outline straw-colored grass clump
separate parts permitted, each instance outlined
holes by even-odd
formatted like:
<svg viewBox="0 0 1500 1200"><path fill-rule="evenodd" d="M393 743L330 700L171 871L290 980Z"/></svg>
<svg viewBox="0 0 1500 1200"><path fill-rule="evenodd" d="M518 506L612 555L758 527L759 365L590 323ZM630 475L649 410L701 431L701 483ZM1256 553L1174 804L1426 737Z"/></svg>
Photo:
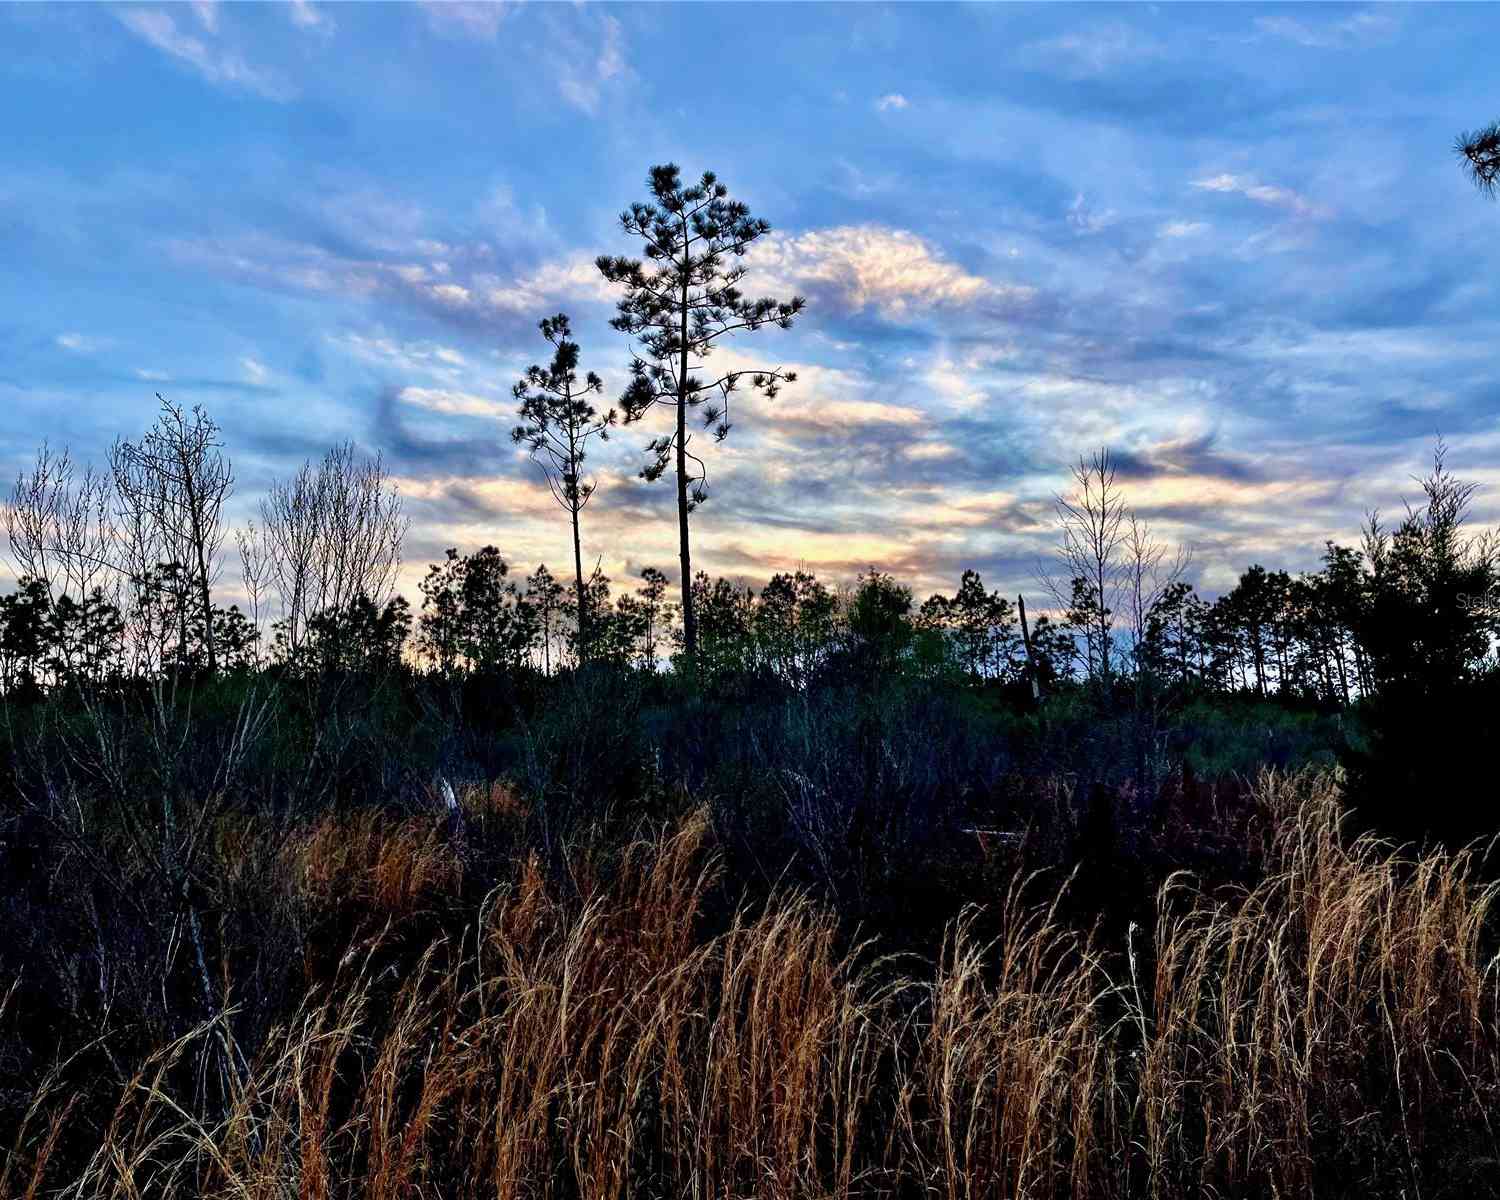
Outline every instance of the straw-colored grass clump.
<svg viewBox="0 0 1500 1200"><path fill-rule="evenodd" d="M984 923L1004 932L981 941L976 912L955 921L931 962L883 957L809 899L789 894L750 908L725 904L708 819L699 812L605 865L580 858L566 879L531 858L466 923L403 960L389 942L403 918L462 890L463 857L436 826L358 816L314 826L286 849L288 885L306 905L357 903L373 915L332 972L262 1047L238 1047L231 1099L194 1109L193 1068L223 1031L203 1028L160 1049L107 1104L59 1085L39 1089L29 1117L5 1151L0 1197L443 1197L719 1198L1472 1195L1493 1191L1499 1157L1490 1115L1500 1097L1500 1044L1490 910L1495 898L1468 854L1403 857L1375 841L1342 838L1338 789L1328 777L1266 778L1258 793L1274 832L1264 880L1248 891L1209 895L1181 876L1162 889L1155 929L1136 929L1120 947L1065 927L1036 880L1017 884ZM100 1123L86 1155L62 1150L85 1109Z"/></svg>

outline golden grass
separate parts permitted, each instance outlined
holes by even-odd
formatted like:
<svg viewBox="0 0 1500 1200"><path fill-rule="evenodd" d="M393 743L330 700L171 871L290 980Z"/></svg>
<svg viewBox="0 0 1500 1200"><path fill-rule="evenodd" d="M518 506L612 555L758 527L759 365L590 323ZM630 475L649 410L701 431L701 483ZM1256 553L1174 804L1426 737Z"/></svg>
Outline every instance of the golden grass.
<svg viewBox="0 0 1500 1200"><path fill-rule="evenodd" d="M435 898L454 895L462 884L463 860L447 839L442 819L425 815L394 820L372 809L345 816L327 816L315 822L286 848L298 898L318 911L360 905L390 916L408 915L430 904Z"/></svg>
<svg viewBox="0 0 1500 1200"><path fill-rule="evenodd" d="M1210 897L1179 876L1162 889L1155 930L1135 931L1123 951L1066 930L1029 880L998 900L998 941L976 939L974 913L955 921L934 964L880 959L874 946L847 947L830 912L797 895L715 919L712 901L718 866L703 814L630 848L610 870L580 861L565 900L533 859L486 901L472 925L395 970L376 939L359 944L254 1059L240 1095L211 1121L189 1110L173 1074L205 1029L161 1049L114 1100L90 1154L63 1167L59 1148L78 1097L43 1088L0 1168L0 1196L326 1198L691 1198L1272 1196L1480 1194L1499 1157L1488 1115L1500 1098L1500 1029L1490 913L1497 891L1477 882L1469 854L1402 858L1377 842L1341 840L1338 789L1328 777L1267 778L1258 791L1273 833L1265 881L1248 892ZM321 904L352 895L395 915L457 888L463 865L436 825L358 817L316 824L290 851L296 887ZM511 819L509 793L465 798L471 811Z"/></svg>

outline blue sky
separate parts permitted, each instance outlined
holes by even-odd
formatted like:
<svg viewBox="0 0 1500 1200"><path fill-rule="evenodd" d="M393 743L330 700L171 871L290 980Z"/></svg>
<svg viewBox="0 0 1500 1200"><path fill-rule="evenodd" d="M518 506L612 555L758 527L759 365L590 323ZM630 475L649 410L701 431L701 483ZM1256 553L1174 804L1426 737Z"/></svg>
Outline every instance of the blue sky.
<svg viewBox="0 0 1500 1200"><path fill-rule="evenodd" d="M698 563L754 582L802 562L837 580L875 562L925 590L952 586L965 565L1010 590L1029 586L1053 539L1052 498L1078 454L1107 443L1119 454L1129 499L1163 537L1193 547L1196 579L1212 593L1248 563L1312 567L1326 536L1353 540L1365 509L1398 507L1439 431L1459 472L1488 486L1481 516L1500 511L1500 209L1465 182L1450 149L1457 132L1500 117L1492 54L1500 13L1490 6L352 5L347 4L17 5L0 8L0 452L0 469L13 476L44 437L88 460L151 422L155 391L208 408L225 427L245 515L268 480L344 438L385 457L412 514L409 579L444 547L495 544L523 569L568 558L566 519L509 439L512 381L545 350L534 323L558 309L572 313L585 364L618 390L629 358L593 257L633 251L617 223L655 161L714 171L776 230L753 254L749 291L805 292L810 308L797 328L736 342L729 360L795 367L802 379L772 404L743 403L731 438L708 455L712 497L695 522ZM671 485L635 479L651 428L630 427L594 455L599 492L586 515L585 552L618 579L675 562Z"/></svg>

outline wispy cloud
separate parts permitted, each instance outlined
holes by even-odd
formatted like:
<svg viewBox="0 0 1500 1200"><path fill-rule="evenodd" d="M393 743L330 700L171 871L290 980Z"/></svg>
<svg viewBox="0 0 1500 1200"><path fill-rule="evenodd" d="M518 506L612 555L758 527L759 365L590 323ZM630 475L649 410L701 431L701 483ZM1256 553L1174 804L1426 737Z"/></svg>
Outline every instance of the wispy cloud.
<svg viewBox="0 0 1500 1200"><path fill-rule="evenodd" d="M496 417L508 418L514 415L515 404L465 391L417 386L408 386L401 389L399 396L403 402L435 412L450 415Z"/></svg>
<svg viewBox="0 0 1500 1200"><path fill-rule="evenodd" d="M289 10L291 19L294 25L303 30L325 36L331 35L336 27L333 19L326 10L317 6L309 0L290 0Z"/></svg>
<svg viewBox="0 0 1500 1200"><path fill-rule="evenodd" d="M511 5L497 0L422 0L422 6L433 29L442 33L491 41L495 39L501 26L509 15Z"/></svg>
<svg viewBox="0 0 1500 1200"><path fill-rule="evenodd" d="M218 0L191 0L191 6L201 26L210 33L216 33L218 28L219 8Z"/></svg>
<svg viewBox="0 0 1500 1200"><path fill-rule="evenodd" d="M747 257L754 273L750 279L752 286L783 290L803 290L850 312L871 308L892 319L908 315L914 307L964 307L988 300L1024 305L1034 297L1032 288L999 284L972 273L945 258L923 238L911 232L872 225L835 227L796 235L773 234L756 245Z"/></svg>
<svg viewBox="0 0 1500 1200"><path fill-rule="evenodd" d="M428 342L407 342L375 334L368 335L351 332L339 335L330 335L327 340L334 346L367 363L433 378L457 379L467 364L465 356L455 348Z"/></svg>
<svg viewBox="0 0 1500 1200"><path fill-rule="evenodd" d="M580 37L566 37L555 59L555 71L559 90L565 101L577 109L591 116L597 115L607 87L627 75L629 68L626 60L623 28L616 18L606 15L600 20L598 45L595 49Z"/></svg>
<svg viewBox="0 0 1500 1200"><path fill-rule="evenodd" d="M1220 174L1193 181L1192 186L1197 189L1211 192L1241 195L1260 204L1283 208L1303 216L1326 216L1326 210L1289 188L1261 183L1250 177L1227 173Z"/></svg>
<svg viewBox="0 0 1500 1200"><path fill-rule="evenodd" d="M1079 234L1090 235L1099 233L1116 223L1117 215L1113 210L1094 208L1081 191L1076 196L1067 213L1068 224Z"/></svg>
<svg viewBox="0 0 1500 1200"><path fill-rule="evenodd" d="M1208 231L1209 225L1204 222L1180 220L1164 224L1159 231L1159 237L1170 239L1179 239L1193 237Z"/></svg>
<svg viewBox="0 0 1500 1200"><path fill-rule="evenodd" d="M880 111L904 110L909 107L909 100L902 94L893 92L881 96L876 102L875 107Z"/></svg>
<svg viewBox="0 0 1500 1200"><path fill-rule="evenodd" d="M112 345L112 339L90 336L77 332L72 331L62 333L55 338L55 344L61 348L77 354L91 354Z"/></svg>
<svg viewBox="0 0 1500 1200"><path fill-rule="evenodd" d="M1072 78L1100 76L1127 65L1160 57L1164 50L1160 43L1128 25L1112 23L1072 32L1031 43L1022 49L1022 58Z"/></svg>
<svg viewBox="0 0 1500 1200"><path fill-rule="evenodd" d="M286 102L295 97L295 89L273 72L252 66L235 51L209 44L204 39L179 28L173 14L159 9L129 8L116 14L122 24L134 34L164 53L190 66L204 79L216 85L241 88L271 100ZM199 21L210 35L218 29L217 10L199 8ZM210 24L204 23L203 12L213 13Z"/></svg>
<svg viewBox="0 0 1500 1200"><path fill-rule="evenodd" d="M241 356L240 364L245 376L246 381L255 384L263 384L270 378L270 371L266 366L251 356Z"/></svg>
<svg viewBox="0 0 1500 1200"><path fill-rule="evenodd" d="M1336 21L1326 22L1312 22L1284 15L1261 16L1255 20L1256 28L1262 33L1287 40L1308 48L1360 48L1380 43L1394 36L1400 26L1400 20L1393 13L1365 9Z"/></svg>
<svg viewBox="0 0 1500 1200"><path fill-rule="evenodd" d="M495 249L487 243L456 245L417 237L404 240L409 253L401 258L336 253L321 246L256 234L222 239L174 239L168 243L172 256L257 285L279 290L403 300L425 310L472 325L496 319L512 320L558 304L603 303L616 298L591 261L580 253L507 276L494 271ZM382 248L395 252L393 243ZM427 257L445 253L449 258Z"/></svg>

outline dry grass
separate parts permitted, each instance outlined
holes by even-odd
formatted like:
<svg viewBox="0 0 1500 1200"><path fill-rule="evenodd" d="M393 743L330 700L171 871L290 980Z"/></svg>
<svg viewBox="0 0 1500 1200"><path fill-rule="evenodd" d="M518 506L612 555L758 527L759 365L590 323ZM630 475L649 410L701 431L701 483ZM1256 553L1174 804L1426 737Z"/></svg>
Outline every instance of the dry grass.
<svg viewBox="0 0 1500 1200"><path fill-rule="evenodd" d="M71 1197L569 1197L1011 1197L1471 1195L1492 1191L1497 1141L1488 1116L1500 1098L1500 1030L1490 914L1496 891L1477 882L1469 855L1404 859L1371 840L1345 844L1332 780L1265 778L1258 793L1274 833L1266 879L1249 892L1208 897L1180 876L1163 889L1156 927L1111 950L1063 928L1031 880L1000 899L999 940L978 941L972 916L955 922L934 965L882 960L873 946L848 947L829 912L798 896L715 918L716 855L702 814L632 847L610 867L579 857L565 899L533 860L487 899L470 927L395 965L379 936L359 943L254 1058L235 1103L209 1120L185 1102L184 1069L206 1029L161 1048L110 1103L87 1155L61 1153L79 1096L45 1087L0 1167L2 1200L65 1191ZM459 885L463 861L435 825L357 817L317 824L288 851L296 889L322 906L351 898L396 916ZM467 798L473 818L516 819L509 793Z"/></svg>

